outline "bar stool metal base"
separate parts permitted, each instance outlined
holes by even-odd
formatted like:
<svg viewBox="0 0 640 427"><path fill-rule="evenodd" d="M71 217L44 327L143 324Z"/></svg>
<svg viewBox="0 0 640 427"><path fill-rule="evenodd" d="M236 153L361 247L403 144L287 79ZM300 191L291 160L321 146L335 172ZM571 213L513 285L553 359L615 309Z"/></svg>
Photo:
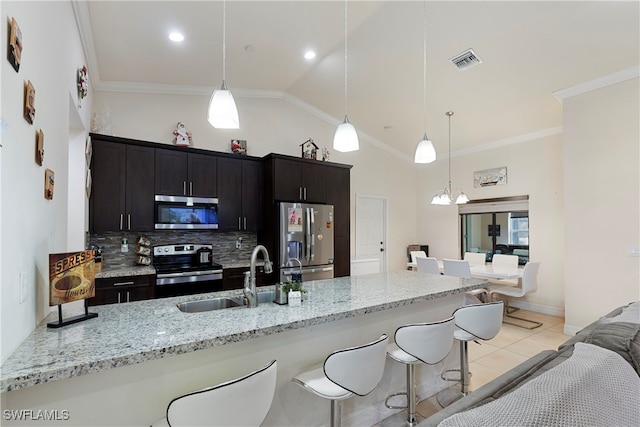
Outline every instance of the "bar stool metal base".
<svg viewBox="0 0 640 427"><path fill-rule="evenodd" d="M415 364L406 364L406 392L400 392L388 395L385 401L385 406L390 409L406 409L406 416L405 411L399 412L405 419L406 425L412 427L418 424L417 418L416 407L420 400L420 397L415 394ZM393 397L402 395L406 396L406 405L401 406L389 405L389 400Z"/></svg>
<svg viewBox="0 0 640 427"><path fill-rule="evenodd" d="M443 408L445 408L451 404L467 395L464 393L455 386L452 386L447 388L440 391L436 396L439 405Z"/></svg>
<svg viewBox="0 0 640 427"><path fill-rule="evenodd" d="M414 427L424 420L425 418L416 413L414 417L414 421L410 423L407 419L406 411L401 411L390 416L380 421L376 426L383 427L392 427L405 426Z"/></svg>

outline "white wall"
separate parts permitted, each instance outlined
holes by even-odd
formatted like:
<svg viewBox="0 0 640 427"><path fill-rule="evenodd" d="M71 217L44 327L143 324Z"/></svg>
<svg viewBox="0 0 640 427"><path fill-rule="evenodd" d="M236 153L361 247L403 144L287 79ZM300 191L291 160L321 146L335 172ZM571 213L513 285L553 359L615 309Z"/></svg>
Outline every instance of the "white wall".
<svg viewBox="0 0 640 427"><path fill-rule="evenodd" d="M516 305L555 315L562 315L564 310L564 281L563 258L564 251L563 216L562 147L560 134L543 138L451 158L452 188L461 187L470 199L487 199L501 197L529 195L530 260L541 262L538 292L526 297L523 302ZM439 258L460 258L460 241L459 236L460 220L456 206L434 206L429 203L435 193L447 185L447 158L440 158L429 168L422 168L418 180L423 184L418 191L418 238L430 245L430 255ZM477 188L473 188L473 172L506 166L508 176L506 185Z"/></svg>
<svg viewBox="0 0 640 427"><path fill-rule="evenodd" d="M638 78L567 99L563 103L564 135L563 165L565 186L565 278L566 325L577 329L593 321L618 306L640 299L640 258L628 256L629 245L640 245L640 107L639 103L640 85Z"/></svg>
<svg viewBox="0 0 640 427"><path fill-rule="evenodd" d="M272 152L300 157L300 144L312 137L319 147L328 147L331 152L330 161L354 165L351 171L351 202L352 258L355 253L355 193L388 197L389 223L387 249L389 271L406 268L406 245L415 241L416 186L414 169L411 162L394 155L366 141L366 137L360 136L360 151L340 154L331 148L336 125L281 98L248 98L236 96L240 119L240 130L225 130L215 129L206 121L207 96L192 96L105 92L95 91L94 96L94 110L98 115L103 111L110 111L114 135L154 142L171 144L173 139L172 132L178 121L183 121L192 133L194 147L230 153L230 139L246 139L249 155L262 156Z"/></svg>
<svg viewBox="0 0 640 427"><path fill-rule="evenodd" d="M0 197L2 209L0 226L2 253L0 292L1 320L1 360L5 360L42 319L49 313L48 300L48 254L82 248L70 248L67 243L68 186L70 126L81 128L89 122L90 98L83 101L83 106L72 120L69 111L76 109L77 100L76 81L77 68L86 65L70 1L20 2L2 1L2 17L1 44L6 50L8 31L8 20L15 16L24 37L20 70L16 73L4 55L0 63L2 91L2 138L1 175L2 189ZM22 116L24 93L23 83L31 79L36 91L35 120L31 126ZM44 181L45 167L55 171L55 192L53 201L44 200ZM43 129L45 153L43 167L35 164L35 136L39 129ZM20 273L24 273L26 280L26 300L20 304ZM83 228L84 219L76 227ZM81 203L78 209L85 211Z"/></svg>

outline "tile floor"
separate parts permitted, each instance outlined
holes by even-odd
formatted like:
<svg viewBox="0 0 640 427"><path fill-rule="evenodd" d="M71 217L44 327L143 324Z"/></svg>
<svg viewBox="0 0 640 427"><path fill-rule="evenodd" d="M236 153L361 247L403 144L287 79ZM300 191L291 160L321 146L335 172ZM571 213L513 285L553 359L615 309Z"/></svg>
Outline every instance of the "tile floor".
<svg viewBox="0 0 640 427"><path fill-rule="evenodd" d="M470 390L473 391L543 350L555 349L570 337L563 334L564 321L563 317L556 317L529 311L520 310L515 315L544 323L541 327L531 330L505 324L504 323L500 332L494 339L487 341L480 341L480 345L470 341L468 346L469 352L470 370L473 374L470 381ZM434 396L420 402L417 407L417 413L426 418L441 409Z"/></svg>

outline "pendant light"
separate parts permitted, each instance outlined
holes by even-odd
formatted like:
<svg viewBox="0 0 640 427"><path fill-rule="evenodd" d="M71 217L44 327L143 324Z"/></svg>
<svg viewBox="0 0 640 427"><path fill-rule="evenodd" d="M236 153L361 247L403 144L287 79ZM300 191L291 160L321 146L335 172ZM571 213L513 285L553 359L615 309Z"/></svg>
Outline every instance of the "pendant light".
<svg viewBox="0 0 640 427"><path fill-rule="evenodd" d="M417 145L414 157L414 163L431 163L436 160L436 152L434 146L427 136L426 129L426 69L427 35L427 26L426 1L424 3L424 33L423 56L423 99L424 131L424 137Z"/></svg>
<svg viewBox="0 0 640 427"><path fill-rule="evenodd" d="M223 55L222 61L223 69L223 78L221 88L214 91L210 99L208 109L208 120L213 127L224 129L239 129L239 120L237 108L233 96L226 86L226 1L223 1L223 45L222 49Z"/></svg>
<svg viewBox="0 0 640 427"><path fill-rule="evenodd" d="M449 120L449 130L448 153L448 186L438 192L432 199L431 204L436 205L451 205L452 201L451 184L451 117L454 113L452 110L445 113ZM466 204L469 200L465 193L461 189L457 189L457 195L455 204Z"/></svg>
<svg viewBox="0 0 640 427"><path fill-rule="evenodd" d="M348 25L347 0L345 0L345 39L345 54L344 105L345 115L344 122L339 125L335 132L333 142L333 148L337 151L344 152L359 151L359 145L358 136L355 127L349 121L347 115L347 94L348 72L347 60L348 58L348 48L347 31Z"/></svg>

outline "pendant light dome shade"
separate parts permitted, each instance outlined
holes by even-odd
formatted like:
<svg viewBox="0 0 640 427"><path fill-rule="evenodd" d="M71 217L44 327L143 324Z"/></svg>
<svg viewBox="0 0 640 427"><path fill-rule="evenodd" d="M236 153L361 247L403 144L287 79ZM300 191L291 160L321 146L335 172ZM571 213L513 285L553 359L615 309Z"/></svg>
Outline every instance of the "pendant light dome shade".
<svg viewBox="0 0 640 427"><path fill-rule="evenodd" d="M338 126L335 132L333 142L333 147L336 151L347 152L355 151L359 150L359 142L357 132L353 124L349 123L347 116L345 116L344 122Z"/></svg>
<svg viewBox="0 0 640 427"><path fill-rule="evenodd" d="M424 137L418 144L415 152L414 161L416 163L423 163L421 164L431 163L436 160L436 152L434 146L425 133Z"/></svg>
<svg viewBox="0 0 640 427"><path fill-rule="evenodd" d="M237 108L233 96L226 86L226 1L223 1L223 18L222 27L223 31L222 60L222 84L220 89L214 90L210 99L208 109L207 118L211 125L216 128L227 129L239 129L239 118Z"/></svg>
<svg viewBox="0 0 640 427"><path fill-rule="evenodd" d="M227 89L224 79L221 88L214 91L210 99L207 118L211 125L216 128L227 129L239 129L239 118L237 108L232 93Z"/></svg>

